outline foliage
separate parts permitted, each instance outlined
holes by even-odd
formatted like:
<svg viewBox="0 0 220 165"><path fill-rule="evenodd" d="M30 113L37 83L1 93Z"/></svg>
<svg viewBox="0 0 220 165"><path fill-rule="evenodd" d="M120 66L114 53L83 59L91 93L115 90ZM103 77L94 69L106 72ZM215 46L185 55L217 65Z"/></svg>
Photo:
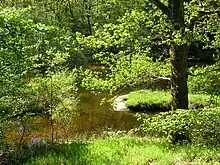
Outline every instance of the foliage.
<svg viewBox="0 0 220 165"><path fill-rule="evenodd" d="M38 114L42 112L40 106L37 106L36 108L35 99L32 89L28 87L26 85L19 88L16 88L16 95L10 95L2 97L1 97L0 101L1 115L1 120L11 120L9 119L24 117L25 115L30 116L35 115L33 114Z"/></svg>
<svg viewBox="0 0 220 165"><path fill-rule="evenodd" d="M155 77L162 76L170 76L169 70L170 68L169 60L160 63L154 61L163 61L166 56L168 55L167 48L172 43L179 45L195 43L202 43L207 47L215 49L219 47L216 45L219 28L219 23L215 21L219 19L218 14L213 11L218 10L212 5L208 6L209 2L208 1L202 2L189 1L185 2L186 31L183 33L177 30L172 31L171 25L173 21L169 21L167 16L163 14L160 10L153 6L151 2L147 1L146 4L145 11L141 8L135 8L132 10L126 10L125 14L113 22L104 24L95 24L93 34L89 36L85 36L78 33L76 38L82 50L91 57L91 56L101 64L108 67L107 76L103 76L103 74L90 72L88 75L83 83L89 89L99 89L103 90L107 89L111 91L115 91L119 90L125 86L136 84L147 83L152 82ZM210 12L209 14L200 15L200 10ZM134 59L134 62L137 58L140 65L133 63L134 67L131 66ZM214 22L215 26L210 25ZM140 2L140 6L144 5ZM145 57L152 57L150 59ZM94 82L89 84L88 82Z"/></svg>
<svg viewBox="0 0 220 165"><path fill-rule="evenodd" d="M201 43L207 48L219 49L220 38L219 23L219 2L215 0L206 0L202 1L192 0L184 2L185 22L185 31L173 30L172 21L149 0L145 1L104 0L41 0L37 1L33 0L8 0L0 2L0 75L0 113L1 119L18 118L39 114L49 114L54 119L66 120L70 116L74 114L78 100L76 95L78 82L82 80L82 86L89 90L118 91L125 86L134 86L144 84L147 88L156 79L161 76L166 77L170 76L170 63L167 50L171 43L178 45ZM192 92L197 93L201 91L215 96L219 94L219 84L218 62L216 65L195 69L195 73L200 75L196 77L190 77L190 88ZM147 102L159 104L170 103L169 96L165 98L167 94L158 92L144 100L140 100L135 96L131 104L138 104ZM68 65L71 69L77 66L85 66L89 63L101 64L105 68L104 72L87 70L80 74L74 69L71 73L67 71L59 72ZM191 103L209 105L209 95L190 95ZM194 117L200 117L199 121L204 121L206 116L211 121L207 110ZM215 130L210 124L204 125L200 123L199 128ZM167 6L167 0L161 1ZM210 134L211 143L215 143ZM217 115L212 111L214 116L213 121ZM206 138L199 134L200 139ZM208 73L210 69L215 71ZM195 111L189 110L190 114Z"/></svg>
<svg viewBox="0 0 220 165"><path fill-rule="evenodd" d="M50 0L46 1L42 0L37 1L33 0L26 1L20 0L12 1L14 0L8 0L6 1L0 2L0 6L15 7L18 9L28 8L28 12L25 14L27 18L34 20L35 23L42 23L47 25L51 25L60 27L60 29L63 29L68 30L74 32L79 31L85 33L89 33L89 29L88 29L90 25L88 25L87 18L91 14L92 16L91 5L89 1L83 1L79 0L75 1L63 0L62 2L58 0Z"/></svg>
<svg viewBox="0 0 220 165"><path fill-rule="evenodd" d="M189 94L189 104L195 105L197 108L200 107L205 107L205 106L209 107L210 105L210 107L217 106L215 107L220 106L220 104L216 102L213 102L213 98L212 95L206 94Z"/></svg>
<svg viewBox="0 0 220 165"><path fill-rule="evenodd" d="M37 97L33 91L31 86L27 85L30 80L34 75L40 71L44 73L48 71L54 69L54 67L58 68L58 65L63 64L68 54L63 50L59 47L59 52L57 48L62 42L57 43L58 38L53 38L53 41L51 40L56 28L50 26L46 26L42 24L35 24L32 20L28 20L24 19L24 14L27 10L17 10L13 8L6 8L1 10L0 17L0 35L1 39L0 44L1 48L0 52L1 66L0 64L1 72L1 78L0 85L2 90L0 92L0 100L1 118L7 119L21 117L26 115L30 116L31 115L42 113L43 107L41 107L42 103L37 105L35 101ZM62 37L60 35L59 41L62 41Z"/></svg>
<svg viewBox="0 0 220 165"><path fill-rule="evenodd" d="M2 123L0 123L0 147L1 145L0 150L2 152L4 148L4 144L3 146L4 143L3 141L4 135L4 128L2 127L4 127Z"/></svg>
<svg viewBox="0 0 220 165"><path fill-rule="evenodd" d="M190 76L189 79L189 88L191 92L198 93L206 93L218 96L220 93L220 88L219 83L220 85L219 65L219 62L218 62L213 65L202 67L196 68L192 68L191 71L193 75L197 75L195 76Z"/></svg>
<svg viewBox="0 0 220 165"><path fill-rule="evenodd" d="M218 163L219 159L219 149L215 147L197 147L189 145L190 146L173 146L168 144L164 142L160 142L157 140L149 140L125 137L123 138L111 138L101 139L90 141L86 143L74 142L70 144L66 144L58 145L48 149L43 152L38 152L32 157L30 154L35 152L28 152L29 157L24 154L25 159L21 159L21 164L58 164L62 163L67 164L116 164L122 165L129 164L139 164L154 163L159 165L180 163L183 164L211 164Z"/></svg>
<svg viewBox="0 0 220 165"><path fill-rule="evenodd" d="M65 119L72 114L76 113L75 112L76 107L77 103L77 90L78 92L77 83L77 70L75 69L70 72L66 71L64 71L58 72L50 76L43 78L37 77L31 80L29 84L29 85L33 91L34 95L36 99L34 101L35 105L41 107L55 119Z"/></svg>
<svg viewBox="0 0 220 165"><path fill-rule="evenodd" d="M27 123L27 120L34 116L46 116L56 122L56 124L62 123L65 127L65 129L69 129L69 124L72 119L78 116L77 109L78 100L77 91L78 91L77 84L77 71L76 69L71 72L66 71L58 72L54 74L50 77L49 76L44 78L40 77L33 78L22 90L22 96L18 97L17 96L11 97L1 97L1 118L0 123L3 124L2 131L5 131L0 134L4 138L3 133L12 131L14 129L8 129L6 125L9 125L10 121L14 123L21 123L21 126L18 126L20 135L21 134L20 141L16 141L15 143L17 147L21 147L24 141L23 136L27 133L30 123ZM12 146L10 142L10 147Z"/></svg>
<svg viewBox="0 0 220 165"><path fill-rule="evenodd" d="M95 0L93 1L94 5L93 14L94 18L94 22L99 23L97 24L102 25L110 23L116 23L119 18L123 17L124 13L129 12L135 9L135 10L139 10L141 11L145 8L145 4L143 0L132 1L116 0L118 1L111 0L107 0L95 1Z"/></svg>
<svg viewBox="0 0 220 165"><path fill-rule="evenodd" d="M134 54L131 58L121 53L111 66L107 68L106 72L101 72L86 70L84 74L84 78L82 80L82 86L87 88L88 89L93 90L97 90L114 92L119 90L125 87L125 86L130 87L141 85L146 85L144 86L148 87L152 84L153 78L152 78L157 72L159 76L160 75L166 74L169 67L168 65L164 65L161 69L162 70L156 69L162 64L160 63L153 63L151 59L147 57L135 55ZM130 62L126 59L130 58Z"/></svg>
<svg viewBox="0 0 220 165"><path fill-rule="evenodd" d="M183 142L184 141L191 142L194 144L200 144L198 145L208 144L219 145L220 137L220 110L217 106L217 108L211 108L213 109L208 108L195 110L179 110L167 112L163 112L154 116L150 117L151 116L138 115L138 119L144 121L140 128L141 130L152 134L152 135L165 137L173 143Z"/></svg>
<svg viewBox="0 0 220 165"><path fill-rule="evenodd" d="M54 1L49 0L45 1L41 0L36 2L32 0L26 1L21 0L15 1L10 0L1 2L2 6L13 6L17 8L24 8L29 7L24 16L33 19L35 23L40 22L49 25L56 25L60 29L55 29L49 36L55 38L55 43L48 43L49 39L44 37L37 44L43 47L42 51L38 52L36 56L38 64L42 63L40 68L46 71L52 55L58 54L69 56L65 59L71 68L77 64L84 65L91 62L95 57L96 64L102 64L109 69L107 77L103 74L86 71L85 75L89 76L83 81L83 85L92 90L97 89L114 91L129 85L138 84L149 82L156 76L169 76L169 59L163 63L153 63L158 60L163 61L168 55L167 49L171 42L178 44L203 42L206 47L218 48L219 20L216 4L216 1L187 1L184 3L185 7L185 13L186 29L183 35L178 30L172 31L171 27L172 21L169 21L168 17L161 11L150 1L127 1L119 0L115 1L111 0L105 1L88 1L73 1L65 0L61 2L56 0ZM138 60L140 65L131 64L133 60ZM128 69L131 65L135 65L132 70ZM153 75L151 71L148 75L149 70L156 71ZM153 60L145 57L153 57ZM167 4L167 0L162 2ZM63 53L63 48L67 54ZM147 66L142 68L142 64ZM57 34L58 33L63 33L63 35ZM201 15L201 11L205 12ZM144 69L148 71L144 73ZM76 35L76 40L73 39ZM157 72L163 72L162 74Z"/></svg>
<svg viewBox="0 0 220 165"><path fill-rule="evenodd" d="M25 55L25 51L24 47L27 46L30 41L31 34L35 31L34 24L29 21L24 21L20 16L20 12L14 10L4 9L2 9L0 15L0 28L1 40L0 44L1 48L0 52L1 64L0 69L1 67L1 85L2 89L1 92L1 96L4 95L4 92L7 91L7 93L14 91L20 85L21 85L26 74L30 72L31 59L29 58L31 57L26 54Z"/></svg>

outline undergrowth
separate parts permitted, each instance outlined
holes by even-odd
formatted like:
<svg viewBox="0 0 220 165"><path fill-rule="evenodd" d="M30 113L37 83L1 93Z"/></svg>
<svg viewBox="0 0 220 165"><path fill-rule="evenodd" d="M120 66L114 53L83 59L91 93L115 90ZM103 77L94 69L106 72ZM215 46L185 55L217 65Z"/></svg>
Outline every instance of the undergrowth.
<svg viewBox="0 0 220 165"><path fill-rule="evenodd" d="M145 132L145 134L151 134L158 137L164 137L171 142L175 144L176 143L189 142L196 145L220 145L220 107L214 108L208 108L192 110L179 110L166 112L162 112L153 116L145 114L137 114L138 118L142 123L140 127L136 130L141 132Z"/></svg>

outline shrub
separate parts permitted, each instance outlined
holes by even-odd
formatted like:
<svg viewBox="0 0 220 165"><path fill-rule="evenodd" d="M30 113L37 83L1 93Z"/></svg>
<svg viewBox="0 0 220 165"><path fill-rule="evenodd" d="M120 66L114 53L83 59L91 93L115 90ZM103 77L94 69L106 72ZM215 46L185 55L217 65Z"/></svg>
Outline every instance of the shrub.
<svg viewBox="0 0 220 165"><path fill-rule="evenodd" d="M77 114L76 110L78 102L78 98L77 93L78 90L77 85L77 77L78 73L75 69L71 72L67 71L57 72L50 76L46 77L37 77L32 79L25 84L25 88L21 88L20 95L4 97L0 98L0 132L0 144L5 142L1 142L1 136L4 136L4 131L6 132L13 129L13 127L9 127L7 122L11 121L13 123L22 123L22 130L27 130L31 124L26 122L30 117L42 115L43 116L48 116L51 120L51 129L55 129L53 127L54 120L59 127L61 122L65 126L61 131L66 131L70 127L70 122ZM21 131L21 139L12 144L14 145L12 147L16 146L21 147L24 141L23 137L24 131ZM1 124L4 124L3 128ZM3 132L1 131L2 127Z"/></svg>
<svg viewBox="0 0 220 165"><path fill-rule="evenodd" d="M162 112L151 117L144 115L138 115L138 119L142 121L142 124L138 130L140 130L151 134L155 136L161 136L166 138L173 143L181 142L186 141L191 142L195 144L209 144L220 145L220 108L214 108L210 109L204 108L206 109L192 110L179 110L166 112Z"/></svg>
<svg viewBox="0 0 220 165"><path fill-rule="evenodd" d="M29 84L29 85L33 90L36 99L35 101L36 105L41 107L54 118L54 119L59 118L59 119L68 116L73 113L76 108L78 98L77 97L77 90L78 92L77 83L77 70L75 69L71 72L65 72L67 71L58 72L50 76L43 78L39 77L32 80Z"/></svg>

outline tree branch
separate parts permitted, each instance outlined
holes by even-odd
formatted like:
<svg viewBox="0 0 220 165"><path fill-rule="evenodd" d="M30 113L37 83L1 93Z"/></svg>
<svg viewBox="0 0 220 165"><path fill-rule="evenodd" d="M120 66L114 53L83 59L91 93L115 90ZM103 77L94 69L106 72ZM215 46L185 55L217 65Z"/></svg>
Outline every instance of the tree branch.
<svg viewBox="0 0 220 165"><path fill-rule="evenodd" d="M170 81L172 80L168 77L154 76L153 75L154 80L157 80L155 81L160 80Z"/></svg>
<svg viewBox="0 0 220 165"><path fill-rule="evenodd" d="M162 12L168 16L169 16L169 10L167 6L163 4L160 0L149 0L152 4L156 5Z"/></svg>

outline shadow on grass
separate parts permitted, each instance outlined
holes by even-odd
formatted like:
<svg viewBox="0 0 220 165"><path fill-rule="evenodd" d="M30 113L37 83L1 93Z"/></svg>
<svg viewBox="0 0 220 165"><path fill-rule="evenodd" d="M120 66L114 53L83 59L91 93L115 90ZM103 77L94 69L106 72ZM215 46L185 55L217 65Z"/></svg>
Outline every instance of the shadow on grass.
<svg viewBox="0 0 220 165"><path fill-rule="evenodd" d="M87 164L86 159L87 155L89 151L87 147L87 144L83 143L78 143L74 142L70 144L56 144L49 146L37 146L29 148L25 148L21 150L17 150L16 152L11 152L8 156L8 160L3 163L4 164L11 165L32 164L52 164L56 165L57 164L61 164L64 162L71 162L71 164Z"/></svg>
<svg viewBox="0 0 220 165"><path fill-rule="evenodd" d="M138 157L135 162L139 160L139 157L135 153L141 148L145 148L150 151L156 147L159 153L157 153L161 158L161 153L163 149L167 147L166 144L159 142L141 140L130 138L109 138L105 139L99 140L93 143L87 143L73 142L70 144L60 144L43 147L28 148L12 153L10 161L6 164L15 165L21 164L26 165L65 165L78 165L95 164L93 165L100 164L104 164L108 165L113 164L130 164L134 163L133 160L129 160L134 156ZM140 156L141 160L147 162L153 160L145 155L137 154Z"/></svg>

